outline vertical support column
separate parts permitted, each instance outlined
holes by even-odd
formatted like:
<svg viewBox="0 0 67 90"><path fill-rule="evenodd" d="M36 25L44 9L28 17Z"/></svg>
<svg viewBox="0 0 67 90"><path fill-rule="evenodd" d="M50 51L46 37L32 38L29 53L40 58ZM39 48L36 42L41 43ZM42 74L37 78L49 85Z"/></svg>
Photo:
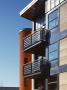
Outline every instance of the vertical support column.
<svg viewBox="0 0 67 90"><path fill-rule="evenodd" d="M45 90L48 90L48 79L45 79Z"/></svg>
<svg viewBox="0 0 67 90"><path fill-rule="evenodd" d="M34 90L34 79L32 79L32 90ZM32 54L32 63L34 60L34 54Z"/></svg>
<svg viewBox="0 0 67 90"><path fill-rule="evenodd" d="M32 23L32 34L34 31L34 26L35 28L34 24L35 25L33 21ZM34 79L32 79L32 90L34 90ZM34 60L34 54L32 54L32 63Z"/></svg>
<svg viewBox="0 0 67 90"><path fill-rule="evenodd" d="M27 58L27 62L31 61L31 54L27 53L24 52L24 48L23 43L24 45L23 40L23 38L29 34L31 33L31 29L29 28L28 28L21 30L19 33L19 56L20 62L19 60L20 64L20 90L31 90L31 81L32 80L28 79L25 85L24 81L23 68L25 58Z"/></svg>

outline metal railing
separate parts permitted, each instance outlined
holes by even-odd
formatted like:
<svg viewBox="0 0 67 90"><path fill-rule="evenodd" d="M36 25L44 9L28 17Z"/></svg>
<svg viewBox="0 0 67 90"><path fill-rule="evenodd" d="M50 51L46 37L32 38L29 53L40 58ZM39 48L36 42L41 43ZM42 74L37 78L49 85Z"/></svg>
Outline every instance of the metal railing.
<svg viewBox="0 0 67 90"><path fill-rule="evenodd" d="M24 38L24 49L25 49L33 45L42 40L42 41L46 41L46 34L48 30L46 30L46 29L41 27L41 28L37 30L33 33L29 35Z"/></svg>
<svg viewBox="0 0 67 90"><path fill-rule="evenodd" d="M46 59L40 58L42 59L37 59L37 60L31 63L24 64L24 76L29 75L35 74L36 73L41 72L41 67L44 63L45 65Z"/></svg>

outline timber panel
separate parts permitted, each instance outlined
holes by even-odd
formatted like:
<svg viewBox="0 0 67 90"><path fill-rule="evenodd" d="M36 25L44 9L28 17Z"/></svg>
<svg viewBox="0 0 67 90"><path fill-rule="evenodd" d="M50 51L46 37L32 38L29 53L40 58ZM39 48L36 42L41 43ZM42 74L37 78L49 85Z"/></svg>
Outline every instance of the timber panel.
<svg viewBox="0 0 67 90"><path fill-rule="evenodd" d="M67 3L65 4L64 5L60 7L60 30L61 32L65 30L66 28L67 30Z"/></svg>
<svg viewBox="0 0 67 90"><path fill-rule="evenodd" d="M67 90L67 72L59 74L59 90Z"/></svg>
<svg viewBox="0 0 67 90"><path fill-rule="evenodd" d="M67 38L65 38L61 40L60 43L60 60L59 64L62 65L67 64Z"/></svg>

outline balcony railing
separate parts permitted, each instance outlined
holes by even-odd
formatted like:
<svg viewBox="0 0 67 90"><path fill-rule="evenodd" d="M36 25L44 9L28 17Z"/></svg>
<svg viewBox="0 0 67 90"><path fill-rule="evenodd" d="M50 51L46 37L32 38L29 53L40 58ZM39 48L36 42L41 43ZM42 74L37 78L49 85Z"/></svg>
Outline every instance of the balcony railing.
<svg viewBox="0 0 67 90"><path fill-rule="evenodd" d="M46 59L41 59L43 58L39 59L35 61L32 63L30 63L24 64L24 76L25 78L30 77L35 77L39 75L41 75L45 73L46 76L46 73L49 73L50 64L47 60L46 62Z"/></svg>
<svg viewBox="0 0 67 90"><path fill-rule="evenodd" d="M45 43L45 46L48 41L47 39L48 30L45 29L45 28L41 28L40 29L29 35L24 38L24 51L30 51L30 52L34 52L35 51L35 47L38 48L37 51L40 47L38 48L38 45L41 46L43 45L42 43ZM49 37L49 34L48 37Z"/></svg>

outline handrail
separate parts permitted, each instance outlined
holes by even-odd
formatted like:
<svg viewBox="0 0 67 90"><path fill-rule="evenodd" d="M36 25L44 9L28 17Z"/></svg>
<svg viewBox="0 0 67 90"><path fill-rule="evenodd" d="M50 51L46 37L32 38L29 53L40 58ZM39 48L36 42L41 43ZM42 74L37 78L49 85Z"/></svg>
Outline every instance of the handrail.
<svg viewBox="0 0 67 90"><path fill-rule="evenodd" d="M42 27L44 26L41 27L37 29L35 29L37 30L32 33L28 35L23 38L24 39L28 38L29 36L33 36L31 35L33 34L40 31L44 29L46 30L48 30Z"/></svg>
<svg viewBox="0 0 67 90"><path fill-rule="evenodd" d="M48 71L49 68L48 63L49 63L47 59L44 59L42 56L42 58L35 60L37 61L31 62L24 64L24 68L23 66L24 70L24 76L31 75L36 73L40 73L45 72L43 71L47 69ZM48 68L44 68L44 66L46 67ZM43 69L43 70L42 71L42 69Z"/></svg>
<svg viewBox="0 0 67 90"><path fill-rule="evenodd" d="M32 62L28 62L25 64L24 65L24 66L30 64L34 63L41 60L46 60L46 56L45 59L42 57L39 59L37 59Z"/></svg>

